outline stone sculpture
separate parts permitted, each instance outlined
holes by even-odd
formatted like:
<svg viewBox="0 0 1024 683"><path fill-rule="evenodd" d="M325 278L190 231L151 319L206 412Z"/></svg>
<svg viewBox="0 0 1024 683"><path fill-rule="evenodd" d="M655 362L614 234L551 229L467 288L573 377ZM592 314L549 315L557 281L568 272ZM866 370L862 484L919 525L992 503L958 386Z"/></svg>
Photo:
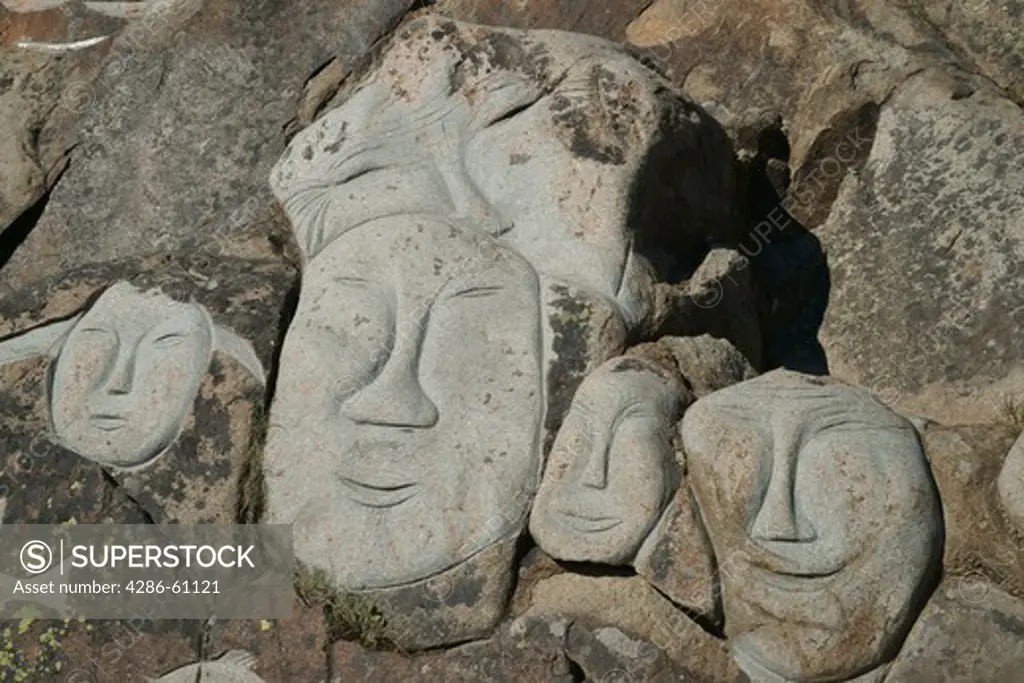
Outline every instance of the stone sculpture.
<svg viewBox="0 0 1024 683"><path fill-rule="evenodd" d="M264 683L263 679L253 672L257 662L255 656L245 650L232 650L225 653L216 659L187 665L155 679L151 678L144 679L149 683Z"/></svg>
<svg viewBox="0 0 1024 683"><path fill-rule="evenodd" d="M682 413L682 387L678 377L649 361L628 355L610 360L585 379L577 391L568 414L557 437L531 512L530 531L538 545L553 557L564 560L622 564L630 562L660 516L679 480L672 441L675 424Z"/></svg>
<svg viewBox="0 0 1024 683"><path fill-rule="evenodd" d="M1024 434L1022 434L1013 445L1004 462L997 480L997 489L1000 502L1006 515L1019 530L1024 531Z"/></svg>
<svg viewBox="0 0 1024 683"><path fill-rule="evenodd" d="M692 272L710 240L737 229L735 207L719 201L735 183L733 154L725 132L698 107L611 43L561 32L501 30L427 18L406 25L346 101L296 136L271 174L271 187L287 213L306 266L298 308L284 343L264 460L268 522L295 523L297 559L328 570L335 583L349 590L393 591L441 579L498 546L501 558L467 571L474 581L499 587L476 591L460 615L482 611L480 596L504 601L514 548L540 477L542 463L581 380L623 349L630 334L646 333L671 307L671 295L657 293L660 281ZM425 647L480 636L502 611L491 607L486 620L404 638L405 646ZM666 185L667 166L683 156L695 161Z"/></svg>
<svg viewBox="0 0 1024 683"><path fill-rule="evenodd" d="M150 464L175 441L194 400L215 349L231 355L263 383L265 372L250 343L227 329L213 323L209 313L199 304L178 302L156 289L145 292L122 280L107 288L86 311L68 319L44 325L0 341L0 365L42 355L56 358L49 386L50 416L55 437L62 446L102 465L125 470Z"/></svg>
<svg viewBox="0 0 1024 683"><path fill-rule="evenodd" d="M778 370L717 392L697 401L683 417L681 431L690 480L705 519L721 575L726 631L735 658L752 679L766 681L839 681L866 673L892 658L930 591L942 560L943 528L939 498L916 433L911 424L874 401L868 393L829 379Z"/></svg>
<svg viewBox="0 0 1024 683"><path fill-rule="evenodd" d="M269 520L294 523L297 557L345 578L348 588L382 588L421 579L462 561L462 546L485 531L483 523L502 514L519 491L532 487L539 468L538 438L542 413L538 284L532 268L512 250L491 244L486 236L447 221L405 216L375 220L333 241L308 268L296 316L285 341L272 420L302 429L271 433L265 461L269 482Z"/></svg>

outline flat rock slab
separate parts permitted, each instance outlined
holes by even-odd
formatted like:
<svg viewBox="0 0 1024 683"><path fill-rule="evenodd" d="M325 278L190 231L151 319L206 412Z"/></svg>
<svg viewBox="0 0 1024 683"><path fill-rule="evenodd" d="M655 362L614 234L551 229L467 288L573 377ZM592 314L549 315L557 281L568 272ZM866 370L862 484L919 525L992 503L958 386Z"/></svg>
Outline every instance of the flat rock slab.
<svg viewBox="0 0 1024 683"><path fill-rule="evenodd" d="M294 275L290 268L267 262L220 262L219 279L194 280L169 257L148 261L115 263L86 268L24 290L4 300L0 404L5 406L0 426L5 434L0 451L5 466L0 491L6 498L6 523L51 523L66 521L233 523L258 494L258 485L244 477L263 430L264 374L280 335L279 318Z"/></svg>

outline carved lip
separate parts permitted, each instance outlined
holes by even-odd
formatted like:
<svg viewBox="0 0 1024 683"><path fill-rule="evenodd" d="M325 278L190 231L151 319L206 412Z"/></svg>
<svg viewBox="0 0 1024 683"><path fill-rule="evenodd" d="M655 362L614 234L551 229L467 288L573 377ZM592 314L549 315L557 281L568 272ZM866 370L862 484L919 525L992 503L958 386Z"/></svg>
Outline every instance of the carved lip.
<svg viewBox="0 0 1024 683"><path fill-rule="evenodd" d="M127 423L127 419L121 416L112 414L94 414L90 416L90 424L100 430L110 432L116 431L122 429Z"/></svg>
<svg viewBox="0 0 1024 683"><path fill-rule="evenodd" d="M417 495L419 484L414 482L394 485L373 484L361 482L347 477L341 476L339 480L347 492L350 499L363 506L374 508L389 508L397 506L409 500Z"/></svg>
<svg viewBox="0 0 1024 683"><path fill-rule="evenodd" d="M829 556L820 550L815 554L814 544L775 542L760 546L761 552L754 554L751 559L754 566L768 573L775 582L793 588L800 588L812 591L817 583L829 581L847 567L849 560L846 556Z"/></svg>
<svg viewBox="0 0 1024 683"><path fill-rule="evenodd" d="M590 516L566 510L562 510L562 514L567 518L568 525L581 532L586 533L600 533L611 529L622 524L621 518L602 516Z"/></svg>

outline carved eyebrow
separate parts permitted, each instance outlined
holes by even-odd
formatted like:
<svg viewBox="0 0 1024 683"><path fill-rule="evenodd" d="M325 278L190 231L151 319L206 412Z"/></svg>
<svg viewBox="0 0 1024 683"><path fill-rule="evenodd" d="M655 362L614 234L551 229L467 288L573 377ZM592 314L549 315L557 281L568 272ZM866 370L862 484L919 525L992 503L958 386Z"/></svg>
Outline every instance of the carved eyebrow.
<svg viewBox="0 0 1024 683"><path fill-rule="evenodd" d="M743 403L733 402L720 402L711 406L714 414L742 420L746 422L757 422L758 411Z"/></svg>
<svg viewBox="0 0 1024 683"><path fill-rule="evenodd" d="M639 417L658 417L656 411L651 411L648 405L643 401L638 399L634 399L624 406L618 413L612 423L609 432L610 434L614 435L623 422L630 418Z"/></svg>

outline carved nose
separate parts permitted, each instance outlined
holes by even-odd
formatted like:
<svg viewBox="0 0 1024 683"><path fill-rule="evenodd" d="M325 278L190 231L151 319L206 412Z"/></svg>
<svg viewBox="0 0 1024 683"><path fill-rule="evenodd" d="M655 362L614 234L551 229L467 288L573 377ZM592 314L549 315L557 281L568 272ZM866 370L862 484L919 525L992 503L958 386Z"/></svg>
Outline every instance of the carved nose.
<svg viewBox="0 0 1024 683"><path fill-rule="evenodd" d="M795 453L777 454L774 461L770 480L764 498L752 525L750 533L751 538L758 540L807 543L816 540L817 535L810 522L798 516L795 501Z"/></svg>
<svg viewBox="0 0 1024 683"><path fill-rule="evenodd" d="M816 534L809 524L801 524L797 519L792 501L770 500L767 496L755 519L751 529L751 537L758 540L811 543L817 538Z"/></svg>
<svg viewBox="0 0 1024 683"><path fill-rule="evenodd" d="M116 395L122 395L129 394L132 390L134 382L135 366L135 353L118 353L115 358L112 368L104 384L105 391L109 394Z"/></svg>
<svg viewBox="0 0 1024 683"><path fill-rule="evenodd" d="M410 344L399 344L388 360L383 370L375 380L343 402L341 411L344 416L355 422L400 427L430 428L436 424L439 418L438 409L424 392L418 381L416 363L417 354Z"/></svg>
<svg viewBox="0 0 1024 683"><path fill-rule="evenodd" d="M585 451L574 455L584 459L583 471L580 481L583 486L594 489L605 489L608 484L608 439L601 436L587 436L579 444Z"/></svg>

